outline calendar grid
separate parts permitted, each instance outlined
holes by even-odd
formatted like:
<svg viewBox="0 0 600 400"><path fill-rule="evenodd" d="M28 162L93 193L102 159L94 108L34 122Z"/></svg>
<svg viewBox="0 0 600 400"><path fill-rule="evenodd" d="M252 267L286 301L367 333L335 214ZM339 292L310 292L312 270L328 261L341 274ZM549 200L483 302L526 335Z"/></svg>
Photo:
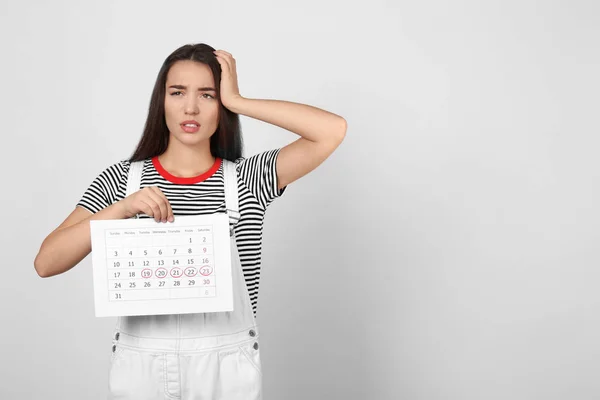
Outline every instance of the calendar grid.
<svg viewBox="0 0 600 400"><path fill-rule="evenodd" d="M152 219L90 220L95 306L96 316L158 315L233 311L233 285L231 249L232 242L228 214L178 216L175 221L167 224L157 222Z"/></svg>
<svg viewBox="0 0 600 400"><path fill-rule="evenodd" d="M203 225L194 227L162 228L105 229L107 274L108 284L108 302L123 302L145 300L181 299L216 296L216 280L214 268L213 225Z"/></svg>

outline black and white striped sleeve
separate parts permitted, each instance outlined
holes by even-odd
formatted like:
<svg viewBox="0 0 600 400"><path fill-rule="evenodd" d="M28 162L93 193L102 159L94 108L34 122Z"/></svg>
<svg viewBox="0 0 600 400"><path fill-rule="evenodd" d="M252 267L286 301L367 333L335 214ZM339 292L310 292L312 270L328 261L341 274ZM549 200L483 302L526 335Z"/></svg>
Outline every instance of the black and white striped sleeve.
<svg viewBox="0 0 600 400"><path fill-rule="evenodd" d="M129 168L129 162L125 161L121 161L110 166L100 173L83 194L77 205L84 208L92 213L96 213L118 201L123 199L126 188L127 180L127 176Z"/></svg>
<svg viewBox="0 0 600 400"><path fill-rule="evenodd" d="M287 186L279 190L278 187L278 181L276 169L276 162L281 148L263 152L247 158L241 158L236 160L239 177L243 181L262 207L266 209L269 204L284 193Z"/></svg>

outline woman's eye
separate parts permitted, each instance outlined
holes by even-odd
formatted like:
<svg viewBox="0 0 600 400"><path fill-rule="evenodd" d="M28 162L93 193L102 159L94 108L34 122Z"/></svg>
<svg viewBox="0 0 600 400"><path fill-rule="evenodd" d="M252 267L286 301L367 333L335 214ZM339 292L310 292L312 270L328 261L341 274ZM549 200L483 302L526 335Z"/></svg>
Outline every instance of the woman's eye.
<svg viewBox="0 0 600 400"><path fill-rule="evenodd" d="M180 91L175 91L177 92L173 92L172 91L171 96L177 96L183 93ZM202 94L202 96L208 96L210 98L214 98L213 96L207 93L203 93L205 94Z"/></svg>

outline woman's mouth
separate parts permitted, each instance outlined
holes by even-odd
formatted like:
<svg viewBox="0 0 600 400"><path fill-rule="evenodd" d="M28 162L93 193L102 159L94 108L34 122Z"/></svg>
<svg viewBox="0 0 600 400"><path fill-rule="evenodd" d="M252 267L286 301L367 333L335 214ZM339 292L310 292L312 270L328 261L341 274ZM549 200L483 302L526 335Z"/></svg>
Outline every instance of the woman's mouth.
<svg viewBox="0 0 600 400"><path fill-rule="evenodd" d="M181 126L183 131L187 133L194 133L198 131L200 127L199 123L195 121L185 121L179 125Z"/></svg>

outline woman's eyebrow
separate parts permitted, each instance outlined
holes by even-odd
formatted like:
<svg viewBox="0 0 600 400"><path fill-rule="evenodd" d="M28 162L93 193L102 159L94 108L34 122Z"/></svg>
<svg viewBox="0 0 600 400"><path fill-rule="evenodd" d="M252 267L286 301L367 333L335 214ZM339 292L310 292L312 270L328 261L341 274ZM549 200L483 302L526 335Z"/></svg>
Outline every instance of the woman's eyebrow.
<svg viewBox="0 0 600 400"><path fill-rule="evenodd" d="M199 89L198 87L198 91L212 91L216 92L216 89L211 87L200 87ZM168 87L170 88L179 89L186 89L188 88L184 85L172 85Z"/></svg>

